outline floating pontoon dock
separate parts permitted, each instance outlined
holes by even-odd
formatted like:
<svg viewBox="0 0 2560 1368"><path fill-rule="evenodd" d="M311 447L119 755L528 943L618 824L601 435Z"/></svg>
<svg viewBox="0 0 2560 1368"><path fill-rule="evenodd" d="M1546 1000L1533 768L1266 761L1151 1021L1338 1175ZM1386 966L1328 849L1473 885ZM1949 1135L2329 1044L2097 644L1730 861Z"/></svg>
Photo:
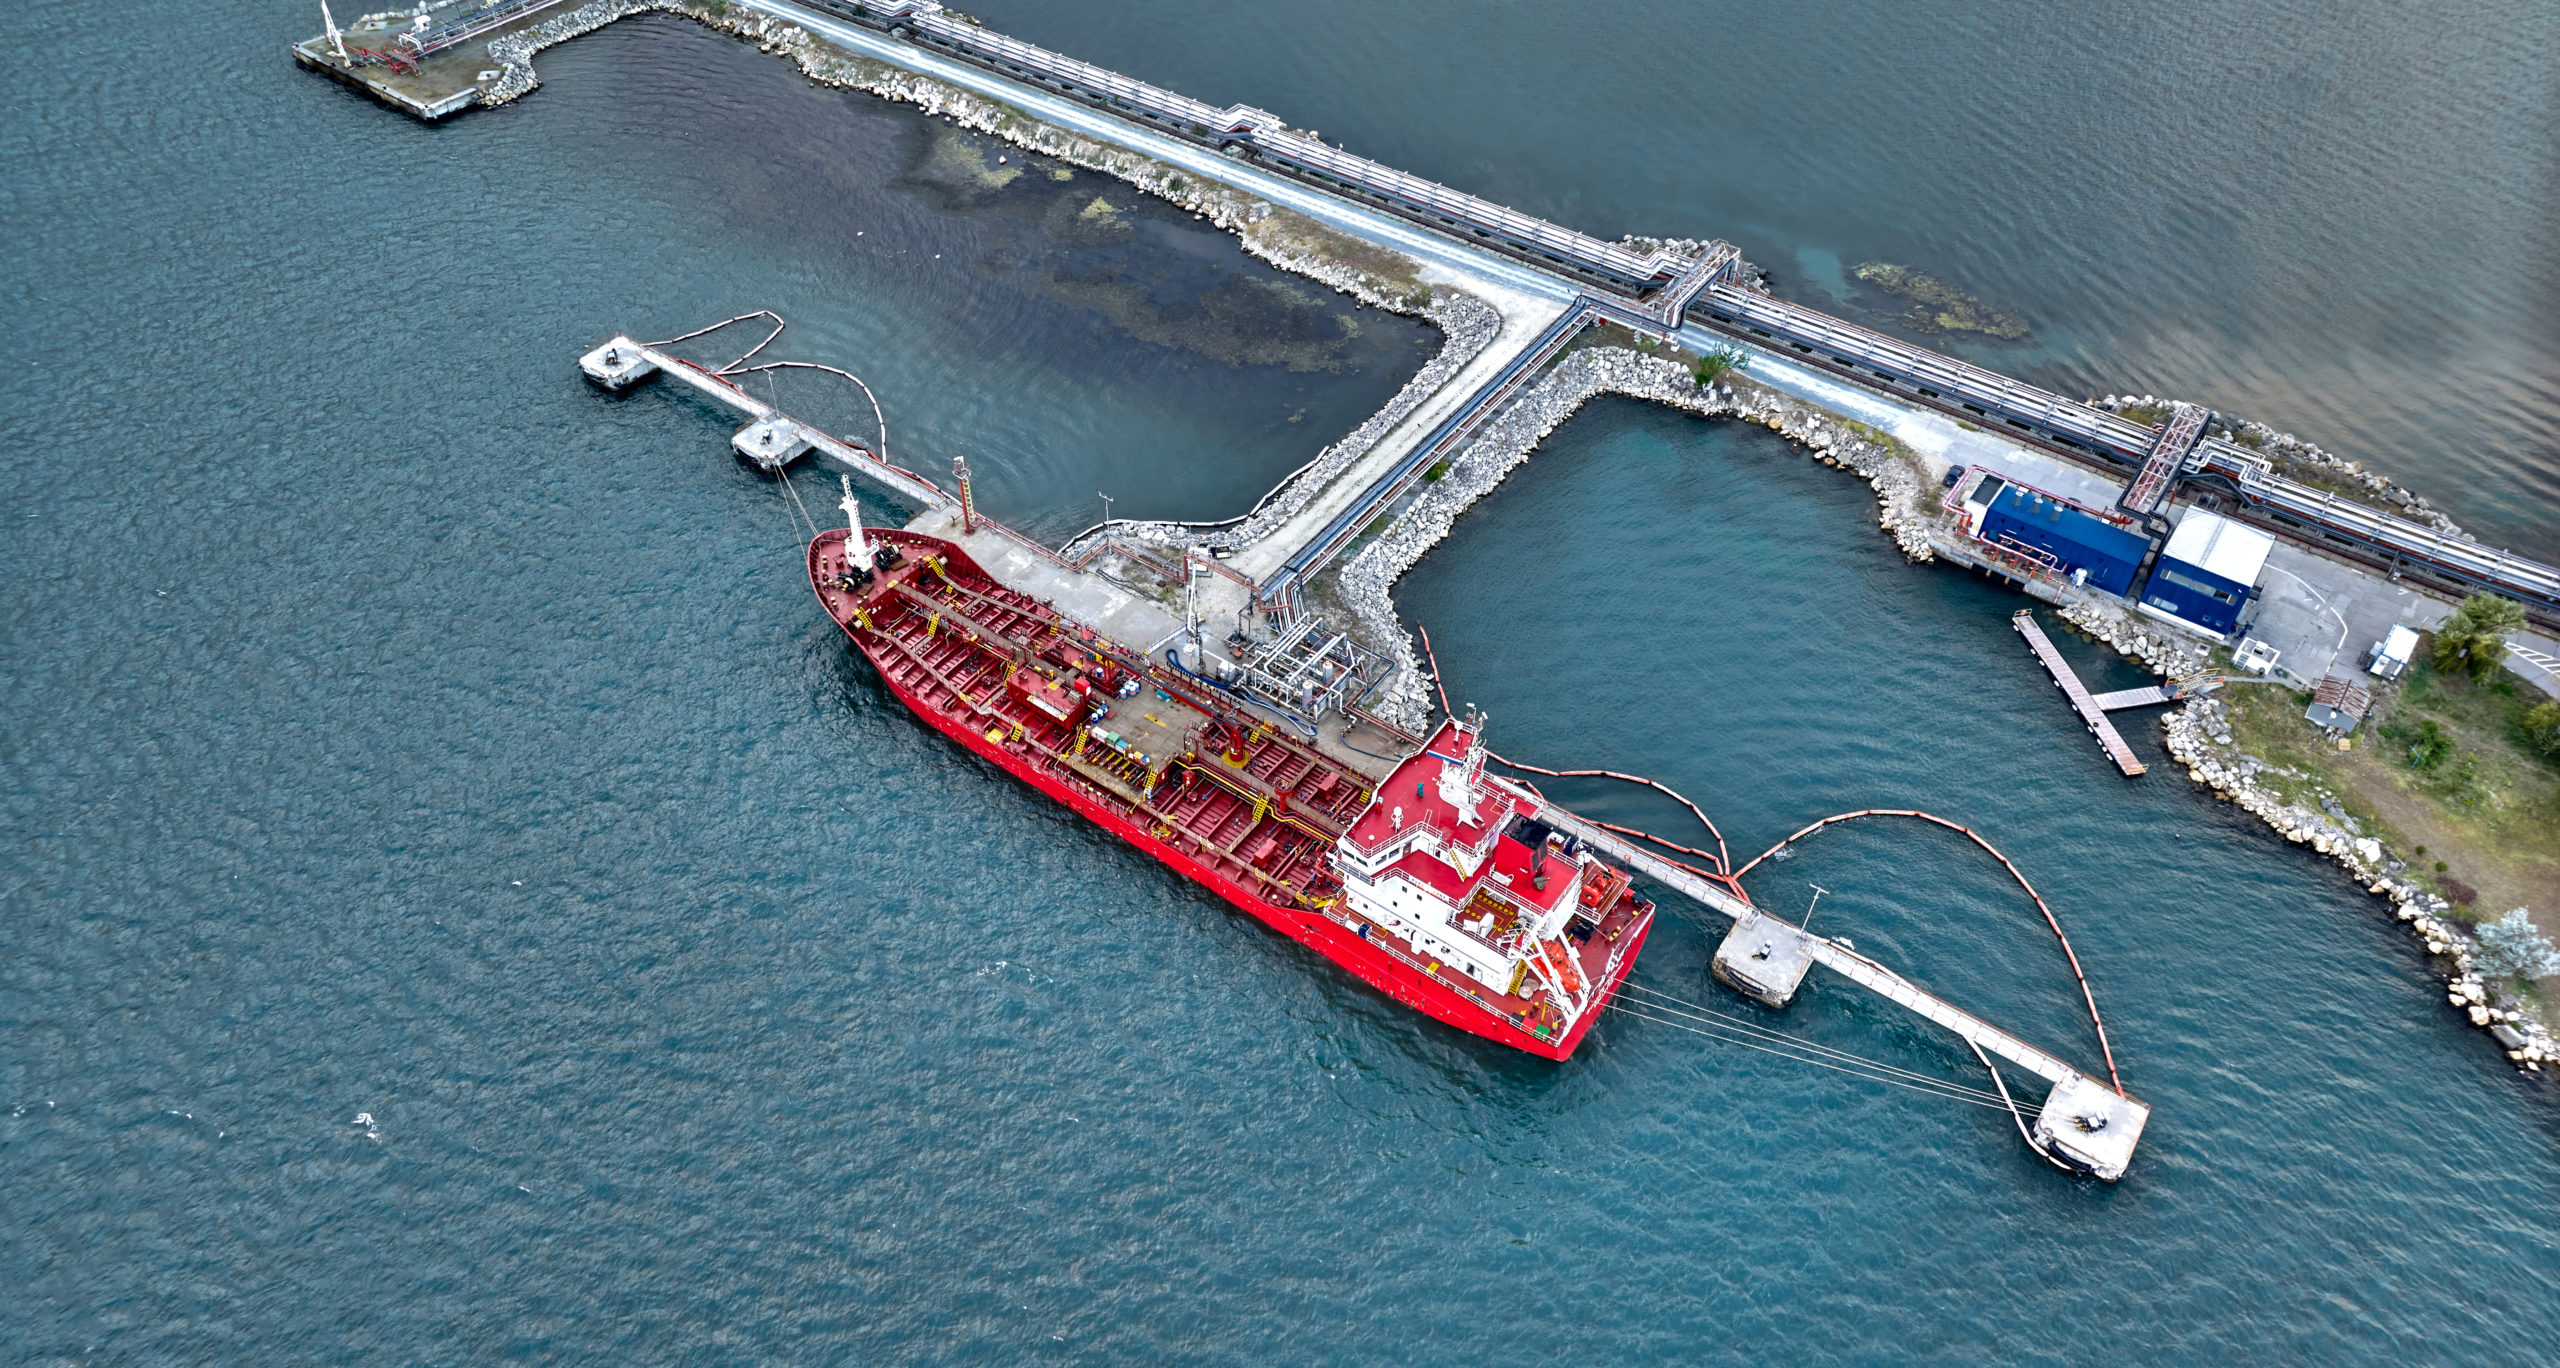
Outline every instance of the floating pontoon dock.
<svg viewBox="0 0 2560 1368"><path fill-rule="evenodd" d="M2021 610L2013 616L2013 626L2025 637L2057 684L2062 689L2104 750L2128 778L2146 773L2147 767L2137 759L2105 714L2111 709L2168 701L2156 688L2122 691L2100 697L2091 696L2036 622L2030 610Z"/></svg>

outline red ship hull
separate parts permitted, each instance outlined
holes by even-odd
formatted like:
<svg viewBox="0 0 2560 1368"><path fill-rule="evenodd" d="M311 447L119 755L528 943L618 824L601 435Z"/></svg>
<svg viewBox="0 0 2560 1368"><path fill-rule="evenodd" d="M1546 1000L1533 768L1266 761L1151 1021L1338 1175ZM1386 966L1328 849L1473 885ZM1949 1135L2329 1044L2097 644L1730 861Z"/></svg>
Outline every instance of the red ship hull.
<svg viewBox="0 0 2560 1368"><path fill-rule="evenodd" d="M1046 771L1036 759L980 730L980 720L922 696L903 682L884 655L893 648L888 638L844 611L849 594L830 596L827 575L842 563L843 530L824 533L808 547L812 582L824 607L904 705L938 731L1282 933L1346 969L1390 997L1457 1029L1553 1060L1569 1058L1633 967L1652 924L1649 917L1638 923L1596 999L1561 1037L1543 1037L1521 1020L1503 1014L1481 996L1451 983L1401 952L1365 935L1357 919L1328 908L1277 903L1262 895L1260 888L1202 861L1133 818L1134 814ZM987 579L966 552L950 542L890 529L867 533L872 541L943 559L951 570Z"/></svg>

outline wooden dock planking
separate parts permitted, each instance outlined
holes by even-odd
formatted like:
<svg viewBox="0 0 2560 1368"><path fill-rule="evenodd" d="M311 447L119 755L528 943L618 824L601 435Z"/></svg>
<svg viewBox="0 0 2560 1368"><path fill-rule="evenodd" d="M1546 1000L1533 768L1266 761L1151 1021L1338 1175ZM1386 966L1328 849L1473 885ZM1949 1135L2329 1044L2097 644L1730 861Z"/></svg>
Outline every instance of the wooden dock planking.
<svg viewBox="0 0 2560 1368"><path fill-rule="evenodd" d="M2126 777L2136 777L2146 772L2147 767L2137 759L2107 718L2105 707L2085 689L2074 672L2045 635L2029 610L2022 610L2013 616L2013 625L2027 640L2041 661L2081 715L2088 728Z"/></svg>

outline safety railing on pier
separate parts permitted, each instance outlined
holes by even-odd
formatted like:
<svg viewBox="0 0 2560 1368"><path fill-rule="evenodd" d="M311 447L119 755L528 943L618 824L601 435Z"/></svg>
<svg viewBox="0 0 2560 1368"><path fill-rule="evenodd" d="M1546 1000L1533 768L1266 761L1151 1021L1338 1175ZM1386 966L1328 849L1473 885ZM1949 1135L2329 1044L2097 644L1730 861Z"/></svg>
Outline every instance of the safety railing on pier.
<svg viewBox="0 0 2560 1368"><path fill-rule="evenodd" d="M1594 317L1588 296L1556 319L1461 405L1433 428L1409 452L1286 561L1263 585L1266 600L1279 601L1289 598L1442 455L1455 448L1493 411L1569 343Z"/></svg>
<svg viewBox="0 0 2560 1368"><path fill-rule="evenodd" d="M1668 248L1641 254L1343 151L1288 128L1270 113L1243 104L1221 109L948 15L935 0L796 0L806 7L921 43L958 60L1087 101L1171 136L1210 146L1248 149L1262 166L1371 203L1480 249L1494 250L1638 296L1700 270L1702 260ZM1756 335L1860 380L1909 387L1923 399L1957 406L2119 467L2138 468L2153 445L2153 430L2102 410L1750 289L1732 280L1728 262L1719 264L1687 317L1744 337ZM2560 570L2500 551L2447 538L2413 522L2349 503L2271 474L2245 450L2208 438L2190 463L2196 472L2228 478L2248 502L2386 561L2401 560L2450 580L2514 595L2545 616L2560 614Z"/></svg>
<svg viewBox="0 0 2560 1368"><path fill-rule="evenodd" d="M404 33L395 42L419 58L432 56L475 37L482 36L534 13L562 4L566 0L499 0L483 8L453 12L451 19L431 12L429 27Z"/></svg>
<svg viewBox="0 0 2560 1368"><path fill-rule="evenodd" d="M2248 506L2382 557L2395 565L2434 571L2443 577L2516 597L2546 617L2560 612L2560 569L2381 512L2361 503L2272 474L2264 457L2217 438L2207 438L2190 462L2195 474L2220 477Z"/></svg>
<svg viewBox="0 0 2560 1368"><path fill-rule="evenodd" d="M1396 200L1443 221L1445 226L1501 234L1548 255L1555 264L1594 270L1635 291L1678 276L1693 259L1665 247L1644 255L1327 145L1316 137L1286 128L1275 115L1246 105L1219 108L952 17L935 0L890 0L886 3L856 3L852 0L803 0L809 7L925 42L966 60L1096 100L1160 126L1168 133L1214 144L1234 142L1355 191Z"/></svg>

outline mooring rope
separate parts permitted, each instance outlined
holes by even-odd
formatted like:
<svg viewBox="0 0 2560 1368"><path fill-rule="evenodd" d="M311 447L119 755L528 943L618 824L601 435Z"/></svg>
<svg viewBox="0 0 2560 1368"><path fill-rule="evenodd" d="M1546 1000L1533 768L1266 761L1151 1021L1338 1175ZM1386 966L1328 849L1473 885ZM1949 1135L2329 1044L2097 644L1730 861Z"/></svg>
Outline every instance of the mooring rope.
<svg viewBox="0 0 2560 1368"><path fill-rule="evenodd" d="M1737 879L1793 843L1831 824L1871 816L1912 818L1928 822L1962 834L2001 863L2036 904L2064 950L2073 975L2080 986L2114 1086L2120 1096L2125 1095L2100 1014L2094 1002L2094 994L2069 941L2047 903L2012 861L1977 833L1960 824L1919 810L1861 810L1827 817L1809 825L1768 849L1733 875Z"/></svg>
<svg viewBox="0 0 2560 1368"><path fill-rule="evenodd" d="M1997 1100L1993 1093L1792 1036L1744 1018L1721 1012L1704 1004L1692 1002L1630 981L1621 983L1620 992L1640 995L1634 1004L1649 1010L1665 1012L1810 1052L1864 1068L1875 1069L1933 1087L1967 1095L1970 1100Z"/></svg>
<svg viewBox="0 0 2560 1368"><path fill-rule="evenodd" d="M820 529L800 498L789 476L787 467L777 467L777 473L780 477L781 485L788 494L792 504L798 508L801 519L806 522L810 530L810 538L813 542L820 534Z"/></svg>
<svg viewBox="0 0 2560 1368"><path fill-rule="evenodd" d="M1667 1016L1658 1016L1614 997L1607 1006L1610 1010L1653 1023L1701 1035L1745 1048L1937 1098L1994 1109L2002 1108L2003 1102L1987 1094L1973 1095L1975 1091L1955 1085L1932 1087L1762 1044L1719 1030L1683 1022Z"/></svg>

